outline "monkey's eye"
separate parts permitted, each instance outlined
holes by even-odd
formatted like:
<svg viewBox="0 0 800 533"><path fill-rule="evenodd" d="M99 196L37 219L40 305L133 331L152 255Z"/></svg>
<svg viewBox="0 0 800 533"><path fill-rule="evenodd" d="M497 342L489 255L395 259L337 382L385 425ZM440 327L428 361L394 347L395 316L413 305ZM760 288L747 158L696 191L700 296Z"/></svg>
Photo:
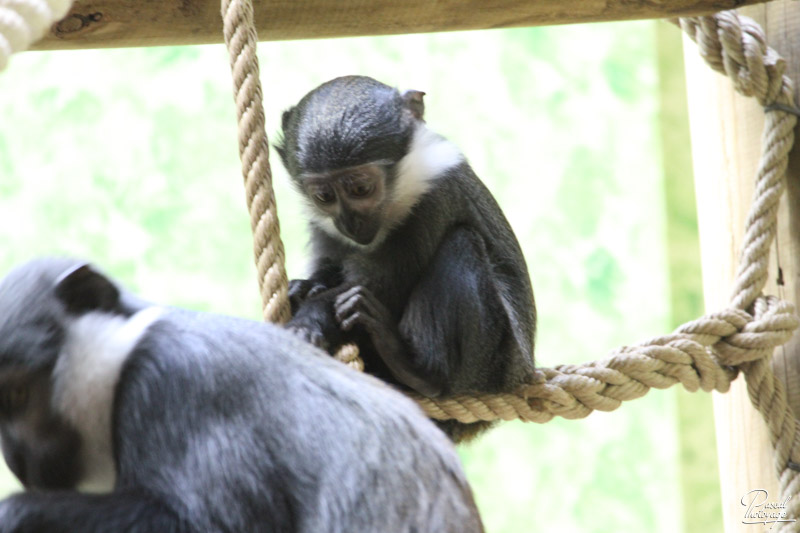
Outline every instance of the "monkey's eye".
<svg viewBox="0 0 800 533"><path fill-rule="evenodd" d="M332 203L335 199L335 195L333 191L329 189L318 189L313 193L313 197L318 203L323 204L327 204Z"/></svg>
<svg viewBox="0 0 800 533"><path fill-rule="evenodd" d="M351 185L349 189L349 194L353 197L358 198L365 197L371 194L374 190L374 186L372 183L362 182L356 182Z"/></svg>
<svg viewBox="0 0 800 533"><path fill-rule="evenodd" d="M308 196L313 199L316 203L321 205L330 204L336 200L336 194L332 187L329 183L325 183L320 180L315 181L317 182L307 183L305 189Z"/></svg>

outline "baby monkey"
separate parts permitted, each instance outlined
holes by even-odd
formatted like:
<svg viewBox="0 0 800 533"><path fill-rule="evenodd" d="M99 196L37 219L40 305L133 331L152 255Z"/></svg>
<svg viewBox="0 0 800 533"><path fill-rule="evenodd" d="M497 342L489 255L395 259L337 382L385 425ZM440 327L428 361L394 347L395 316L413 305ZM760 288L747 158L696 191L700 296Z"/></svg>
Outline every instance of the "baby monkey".
<svg viewBox="0 0 800 533"><path fill-rule="evenodd" d="M536 311L527 265L518 242L500 207L456 146L427 127L424 118L424 92L401 92L366 76L346 76L323 83L282 115L282 137L276 147L288 172L306 204L311 236L311 274L308 279L293 280L289 288L294 315L288 327L317 345L330 350L343 342L356 341L367 371L387 381L432 397L466 393L506 393L536 379L533 357ZM439 424L456 441L467 439L488 426L485 422L463 425L452 421Z"/></svg>

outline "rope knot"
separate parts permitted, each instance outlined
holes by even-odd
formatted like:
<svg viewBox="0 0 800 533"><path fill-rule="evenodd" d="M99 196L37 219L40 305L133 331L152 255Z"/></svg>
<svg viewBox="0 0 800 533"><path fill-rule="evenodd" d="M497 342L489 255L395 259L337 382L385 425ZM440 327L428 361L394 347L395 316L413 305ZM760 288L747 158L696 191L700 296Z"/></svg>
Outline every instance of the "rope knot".
<svg viewBox="0 0 800 533"><path fill-rule="evenodd" d="M787 342L792 336L799 323L792 304L772 296L762 296L756 299L752 307L752 314L737 310L730 310L739 318L743 315L747 316L747 321L742 324L737 320L736 331L724 336L712 346L724 365L735 366L760 359L766 359L771 356L775 348Z"/></svg>
<svg viewBox="0 0 800 533"><path fill-rule="evenodd" d="M785 61L773 50L767 46L763 31L757 23L748 17L738 15L735 11L724 11L712 17L683 18L679 21L681 28L698 44L701 55L713 69L730 77L736 90L746 96L753 96L763 105L774 102L781 93L784 82Z"/></svg>

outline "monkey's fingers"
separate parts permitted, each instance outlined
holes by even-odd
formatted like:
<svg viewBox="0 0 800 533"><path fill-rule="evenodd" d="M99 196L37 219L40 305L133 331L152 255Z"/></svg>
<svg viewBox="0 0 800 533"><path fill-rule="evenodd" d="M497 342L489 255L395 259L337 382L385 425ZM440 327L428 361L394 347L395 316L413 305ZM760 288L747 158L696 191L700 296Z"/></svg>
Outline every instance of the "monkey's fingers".
<svg viewBox="0 0 800 533"><path fill-rule="evenodd" d="M371 333L375 333L379 325L386 317L388 312L369 290L361 286L356 286L339 295L334 304L336 318L343 330L347 331L357 324L363 325Z"/></svg>
<svg viewBox="0 0 800 533"><path fill-rule="evenodd" d="M308 291L306 294L306 298L311 298L327 290L328 288L327 286L320 283L315 283Z"/></svg>
<svg viewBox="0 0 800 533"><path fill-rule="evenodd" d="M360 285L355 285L345 290L336 296L335 305L337 308L341 305L346 301L360 294L365 294L363 293L369 292L366 288Z"/></svg>
<svg viewBox="0 0 800 533"><path fill-rule="evenodd" d="M358 312L354 312L354 313L346 317L341 318L337 316L340 326L343 331L350 331L354 326L359 325L364 325L364 316Z"/></svg>

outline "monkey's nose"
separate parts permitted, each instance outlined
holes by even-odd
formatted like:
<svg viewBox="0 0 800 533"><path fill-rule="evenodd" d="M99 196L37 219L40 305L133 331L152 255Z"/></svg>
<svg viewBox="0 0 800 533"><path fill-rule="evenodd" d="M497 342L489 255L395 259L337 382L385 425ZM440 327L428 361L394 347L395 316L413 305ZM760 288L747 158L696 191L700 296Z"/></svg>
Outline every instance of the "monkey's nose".
<svg viewBox="0 0 800 533"><path fill-rule="evenodd" d="M342 217L340 229L344 235L359 244L364 245L371 243L377 233L377 228L365 217L352 214Z"/></svg>

